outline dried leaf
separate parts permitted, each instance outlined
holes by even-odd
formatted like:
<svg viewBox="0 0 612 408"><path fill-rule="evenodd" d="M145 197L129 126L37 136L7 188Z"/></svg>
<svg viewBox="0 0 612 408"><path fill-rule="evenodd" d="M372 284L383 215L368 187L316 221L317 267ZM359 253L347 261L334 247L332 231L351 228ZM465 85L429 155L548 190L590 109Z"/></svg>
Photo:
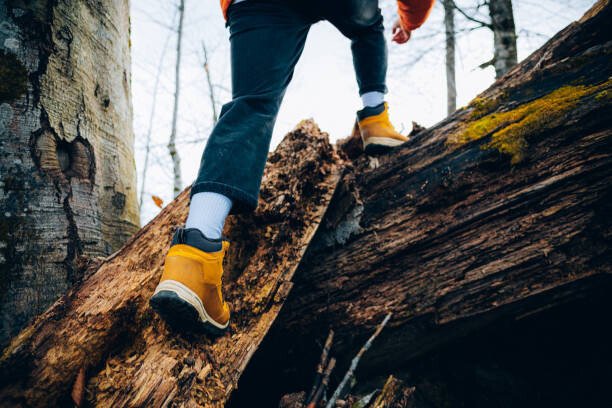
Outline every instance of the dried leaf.
<svg viewBox="0 0 612 408"><path fill-rule="evenodd" d="M156 195L152 195L152 199L156 206L160 208L160 210L163 206L163 201L160 197Z"/></svg>

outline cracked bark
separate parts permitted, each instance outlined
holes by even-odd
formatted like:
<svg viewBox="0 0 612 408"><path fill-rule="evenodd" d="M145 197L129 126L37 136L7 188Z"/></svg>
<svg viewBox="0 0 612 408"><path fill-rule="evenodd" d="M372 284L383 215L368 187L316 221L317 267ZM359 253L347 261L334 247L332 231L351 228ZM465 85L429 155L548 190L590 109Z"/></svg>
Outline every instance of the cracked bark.
<svg viewBox="0 0 612 408"><path fill-rule="evenodd" d="M138 209L136 201L131 118L128 2L121 0L101 3L77 2L0 0L0 69L3 79L0 89L0 145L3 155L0 165L0 289L0 346L4 345L33 316L42 312L74 283L81 279L82 274L77 265L79 258L105 256L119 248L138 227Z"/></svg>

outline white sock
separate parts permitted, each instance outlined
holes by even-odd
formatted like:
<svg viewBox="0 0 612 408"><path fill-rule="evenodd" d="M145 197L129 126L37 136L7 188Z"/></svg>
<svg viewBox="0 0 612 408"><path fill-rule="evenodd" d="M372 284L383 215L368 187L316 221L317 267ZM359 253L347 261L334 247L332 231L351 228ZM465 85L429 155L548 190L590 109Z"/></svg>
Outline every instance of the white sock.
<svg viewBox="0 0 612 408"><path fill-rule="evenodd" d="M207 238L216 239L221 238L225 220L231 210L232 204L231 199L221 194L210 192L195 193L191 198L190 208L186 224L186 228L198 228Z"/></svg>
<svg viewBox="0 0 612 408"><path fill-rule="evenodd" d="M384 92L373 91L371 92L367 92L361 95L361 96L362 101L364 109L366 107L374 107L379 105L384 102Z"/></svg>

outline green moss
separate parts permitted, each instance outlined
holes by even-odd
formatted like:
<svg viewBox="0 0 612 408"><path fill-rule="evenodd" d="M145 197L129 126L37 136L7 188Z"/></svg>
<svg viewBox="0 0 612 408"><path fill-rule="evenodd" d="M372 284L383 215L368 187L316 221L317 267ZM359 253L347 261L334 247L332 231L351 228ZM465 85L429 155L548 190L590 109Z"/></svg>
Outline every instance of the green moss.
<svg viewBox="0 0 612 408"><path fill-rule="evenodd" d="M0 103L11 102L13 101L22 95L27 91L27 80L28 74L26 69L16 57L10 53L0 52L0 78L2 79L0 82Z"/></svg>
<svg viewBox="0 0 612 408"><path fill-rule="evenodd" d="M600 92L595 96L595 98L596 100L609 99L612 97L611 92L610 94L609 90L604 90Z"/></svg>
<svg viewBox="0 0 612 408"><path fill-rule="evenodd" d="M543 127L550 125L559 121L586 96L597 93L598 98L601 93L606 93L612 83L612 79L598 85L584 86L586 85L566 86L562 87L544 96L508 111L490 113L468 123L463 131L454 137L449 138L449 144L457 144L461 145L491 135L491 141L484 145L482 149L494 149L511 156L513 165L523 160L525 148L527 147L526 136ZM487 106L481 103L474 106Z"/></svg>
<svg viewBox="0 0 612 408"><path fill-rule="evenodd" d="M483 98L477 97L471 101L467 108L473 109L470 115L471 120L477 119L493 111L499 106L500 102L500 98Z"/></svg>

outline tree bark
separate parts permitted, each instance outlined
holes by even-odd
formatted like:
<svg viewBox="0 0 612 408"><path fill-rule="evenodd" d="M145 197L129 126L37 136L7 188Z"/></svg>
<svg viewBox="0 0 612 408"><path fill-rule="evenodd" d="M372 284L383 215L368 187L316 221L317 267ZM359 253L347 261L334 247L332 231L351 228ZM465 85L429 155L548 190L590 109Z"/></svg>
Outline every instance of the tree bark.
<svg viewBox="0 0 612 408"><path fill-rule="evenodd" d="M101 406L131 406L154 407L173 405L190 406L222 406L278 313L292 285L291 278L329 202L339 179L339 160L327 138L312 122L305 121L283 141L270 157L265 171L260 204L255 215L228 218L225 234L232 243L227 268L225 293L232 310L232 322L229 332L215 341L204 335L193 334L184 336L170 331L148 306L148 301L159 279L174 227L183 223L186 216L189 191L185 191L132 239L121 251L104 261L81 286L71 291L13 340L0 361L0 406L53 406L65 404L79 372L86 372L89 403Z"/></svg>
<svg viewBox="0 0 612 408"><path fill-rule="evenodd" d="M105 256L118 249L138 228L138 206L136 197L130 88L129 12L128 1L90 2L17 1L0 0L0 148L2 152L0 202L0 345L4 346L33 316L42 312L74 283L82 279L77 263L80 256Z"/></svg>
<svg viewBox="0 0 612 408"><path fill-rule="evenodd" d="M335 355L342 366L387 312L393 312L393 319L363 363L363 370L378 369L387 372L430 350L492 322L530 314L611 287L612 156L609 46L612 36L606 27L612 16L610 4L602 2L578 22L570 25L470 104L436 126L418 134L403 148L381 158L360 157L338 191L296 275L294 288L268 339L269 350L289 350L278 358L285 361L288 355L317 359L303 352L312 348L311 338L323 338L329 327L335 329ZM299 372L300 362L294 358L291 367Z"/></svg>
<svg viewBox="0 0 612 408"><path fill-rule="evenodd" d="M490 19L491 19L490 27L493 33L493 41L494 49L493 64L495 68L496 78L500 78L518 63L516 42L517 38L514 20L512 0L489 0L488 3Z"/></svg>
<svg viewBox="0 0 612 408"><path fill-rule="evenodd" d="M445 63L446 73L447 95L447 114L450 115L456 110L456 97L457 99L456 88L455 61L455 23L454 16L455 6L453 0L443 0L444 12L445 38Z"/></svg>

